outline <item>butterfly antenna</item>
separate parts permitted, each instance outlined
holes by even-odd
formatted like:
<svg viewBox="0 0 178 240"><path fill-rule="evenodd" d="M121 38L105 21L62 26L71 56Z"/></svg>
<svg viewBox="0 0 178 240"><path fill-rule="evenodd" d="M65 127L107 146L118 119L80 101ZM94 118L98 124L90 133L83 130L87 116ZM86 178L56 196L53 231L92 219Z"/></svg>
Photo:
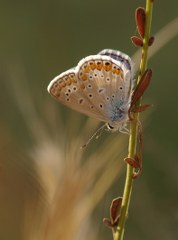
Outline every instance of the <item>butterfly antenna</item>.
<svg viewBox="0 0 178 240"><path fill-rule="evenodd" d="M81 145L81 149L84 149L90 142L95 136L97 140L98 139L106 126L106 124L103 125L98 129L96 131L88 140L82 147Z"/></svg>

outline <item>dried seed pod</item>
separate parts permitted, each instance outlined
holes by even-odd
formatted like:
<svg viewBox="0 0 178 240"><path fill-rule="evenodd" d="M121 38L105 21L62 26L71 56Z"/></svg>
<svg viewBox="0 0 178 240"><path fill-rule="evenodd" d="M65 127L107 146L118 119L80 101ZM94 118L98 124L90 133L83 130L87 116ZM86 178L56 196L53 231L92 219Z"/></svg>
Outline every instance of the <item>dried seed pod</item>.
<svg viewBox="0 0 178 240"><path fill-rule="evenodd" d="M140 7L136 9L135 16L136 23L138 30L139 33L142 38L144 38L145 28L146 12L144 8Z"/></svg>
<svg viewBox="0 0 178 240"><path fill-rule="evenodd" d="M132 178L135 179L141 174L142 168L142 159L136 155L135 156L134 158L129 158L129 157L124 159L125 161L126 162L134 168L134 170Z"/></svg>
<svg viewBox="0 0 178 240"><path fill-rule="evenodd" d="M128 158L130 157L124 159L126 163L127 163L133 167L138 169L140 165L139 164L138 160L137 160L134 158Z"/></svg>
<svg viewBox="0 0 178 240"><path fill-rule="evenodd" d="M132 36L131 39L132 43L137 47L142 47L143 45L143 40L140 38L136 36Z"/></svg>
<svg viewBox="0 0 178 240"><path fill-rule="evenodd" d="M143 104L145 105L135 106L134 107L132 110L132 112L136 113L145 111L145 110L152 105L149 104Z"/></svg>
<svg viewBox="0 0 178 240"><path fill-rule="evenodd" d="M150 37L148 42L148 46L152 46L152 45L154 42L155 38L153 37L154 36Z"/></svg>
<svg viewBox="0 0 178 240"><path fill-rule="evenodd" d="M120 209L121 208L122 198L123 197L119 197L114 199L113 198L110 208L110 212L111 222L114 224L118 218Z"/></svg>
<svg viewBox="0 0 178 240"><path fill-rule="evenodd" d="M151 69L147 69L142 76L141 79L133 93L132 97L131 106L131 110L132 108L135 104L142 96L147 88L148 88L152 75L152 71Z"/></svg>
<svg viewBox="0 0 178 240"><path fill-rule="evenodd" d="M113 225L110 220L111 219L105 218L104 217L103 222L106 227L113 228Z"/></svg>

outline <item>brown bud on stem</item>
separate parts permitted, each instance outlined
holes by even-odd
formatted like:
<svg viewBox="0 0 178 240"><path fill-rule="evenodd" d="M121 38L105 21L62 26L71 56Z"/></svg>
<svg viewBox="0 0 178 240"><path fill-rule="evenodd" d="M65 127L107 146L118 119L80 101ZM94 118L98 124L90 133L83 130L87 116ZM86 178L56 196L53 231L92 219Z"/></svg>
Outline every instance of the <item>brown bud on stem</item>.
<svg viewBox="0 0 178 240"><path fill-rule="evenodd" d="M140 81L137 86L134 92L133 93L131 103L131 109L135 104L142 96L148 87L152 76L152 71L151 69L147 69L142 76Z"/></svg>
<svg viewBox="0 0 178 240"><path fill-rule="evenodd" d="M132 36L131 39L132 43L137 47L142 47L143 45L143 40L140 38L136 36Z"/></svg>
<svg viewBox="0 0 178 240"><path fill-rule="evenodd" d="M151 46L154 42L155 38L153 36L151 37L150 37L148 42L148 46Z"/></svg>
<svg viewBox="0 0 178 240"><path fill-rule="evenodd" d="M141 37L144 38L145 28L146 12L144 8L140 7L136 9L135 14L136 26L137 24L138 31Z"/></svg>

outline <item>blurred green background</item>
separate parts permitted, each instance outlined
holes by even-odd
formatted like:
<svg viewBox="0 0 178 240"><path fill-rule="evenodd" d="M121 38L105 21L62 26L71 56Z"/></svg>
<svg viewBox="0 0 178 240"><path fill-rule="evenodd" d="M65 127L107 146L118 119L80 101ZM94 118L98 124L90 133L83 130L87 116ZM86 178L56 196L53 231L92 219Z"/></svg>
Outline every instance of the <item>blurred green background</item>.
<svg viewBox="0 0 178 240"><path fill-rule="evenodd" d="M120 133L112 134L103 134L98 140L94 140L84 153L80 149L80 145L85 142L97 127L98 123L62 106L49 96L46 89L51 79L60 73L76 65L81 58L96 53L105 48L109 48L121 50L131 56L136 52L137 48L131 44L130 37L136 34L134 15L136 7L145 5L145 1L97 0L64 0L9 1L1 0L0 5L0 83L1 90L0 99L0 234L0 240L52 239L112 239L111 231L102 224L102 218L109 215L109 206L112 199L122 193L125 174L125 167L122 160L127 153L128 137ZM178 102L177 98L178 84L178 35L155 54L149 61L149 65L153 70L153 77L151 85L144 98L144 102L153 104L153 107L142 115L144 131L143 173L134 183L131 205L126 228L125 239L137 240L178 239L178 159L177 155L178 143ZM178 2L174 0L155 1L153 14L152 35L156 34L167 24L178 16ZM103 164L104 154L108 157ZM112 174L108 169L117 171Z"/></svg>

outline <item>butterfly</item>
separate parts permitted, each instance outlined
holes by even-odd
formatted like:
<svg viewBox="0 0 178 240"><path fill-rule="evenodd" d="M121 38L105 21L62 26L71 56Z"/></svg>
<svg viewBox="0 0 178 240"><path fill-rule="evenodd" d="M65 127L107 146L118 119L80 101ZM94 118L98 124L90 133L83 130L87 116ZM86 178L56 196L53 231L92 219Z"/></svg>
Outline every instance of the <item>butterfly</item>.
<svg viewBox="0 0 178 240"><path fill-rule="evenodd" d="M48 92L58 101L68 107L86 115L97 119L106 123L107 129L113 132L118 130L121 132L128 133L126 126L129 119L129 115L128 113L131 106L131 100L134 86L133 75L133 65L129 56L117 50L105 49L95 55L91 55L84 58L80 61L77 66L60 74L51 81L48 87Z"/></svg>

